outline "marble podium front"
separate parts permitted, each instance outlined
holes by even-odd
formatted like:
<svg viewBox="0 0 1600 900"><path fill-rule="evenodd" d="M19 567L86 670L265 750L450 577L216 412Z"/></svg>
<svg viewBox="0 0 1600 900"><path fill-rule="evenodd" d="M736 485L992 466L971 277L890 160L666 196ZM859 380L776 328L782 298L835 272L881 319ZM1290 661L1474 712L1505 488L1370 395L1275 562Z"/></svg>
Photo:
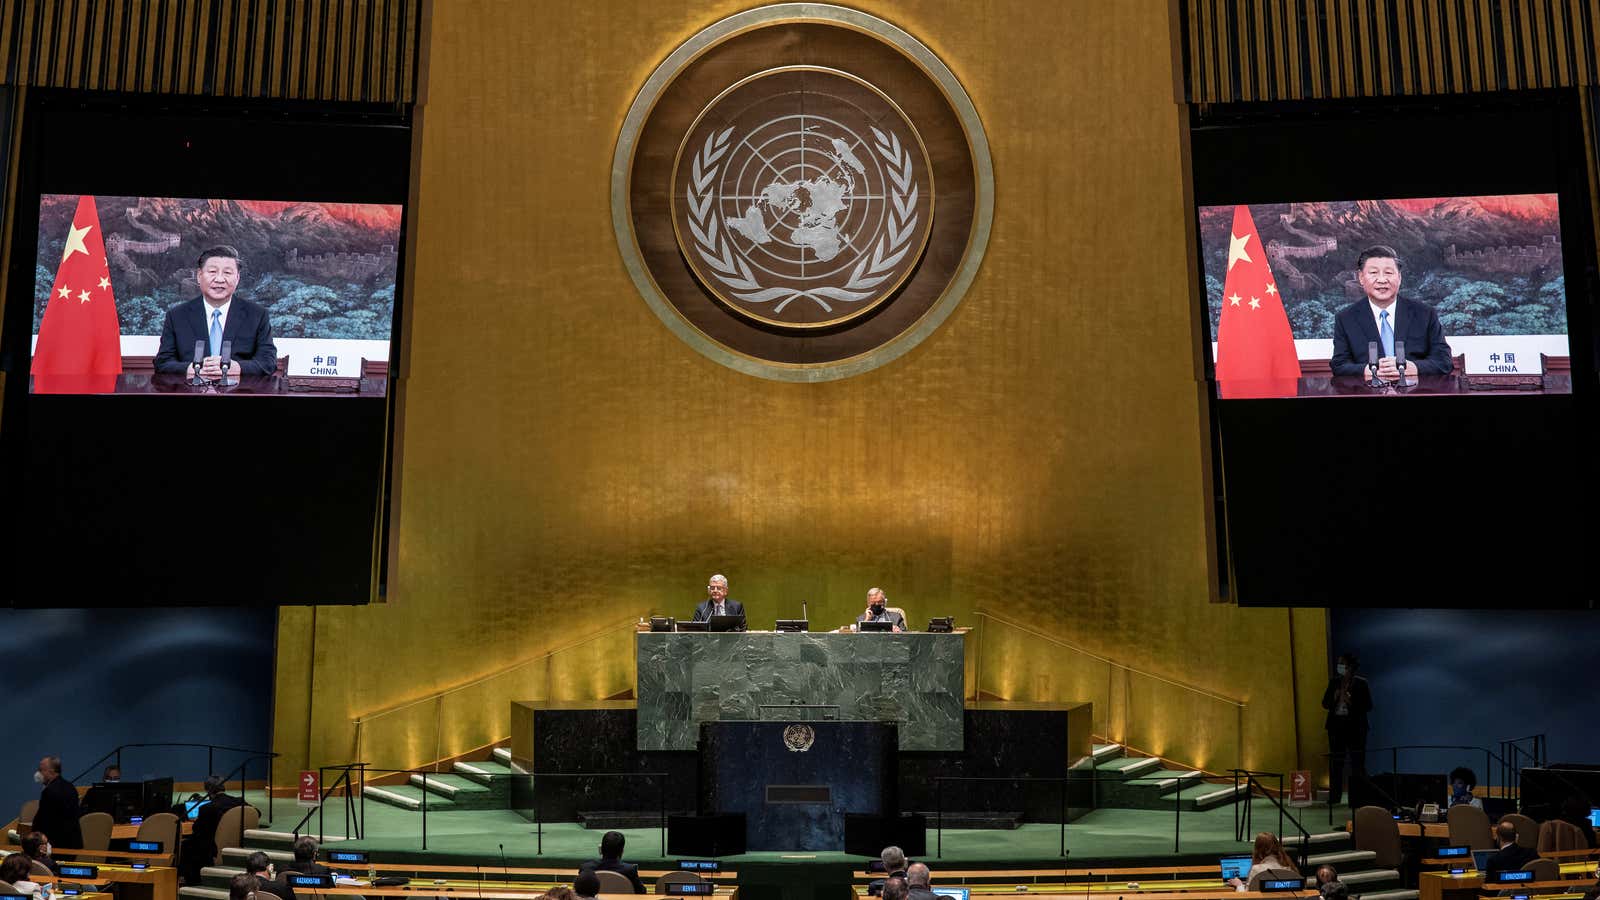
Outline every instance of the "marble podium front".
<svg viewBox="0 0 1600 900"><path fill-rule="evenodd" d="M964 634L902 633L665 633L639 632L637 636L637 750L696 750L701 722L720 721L836 718L841 721L880 721L897 723L900 751L959 751L963 748ZM791 716L772 708L792 705L804 707Z"/></svg>

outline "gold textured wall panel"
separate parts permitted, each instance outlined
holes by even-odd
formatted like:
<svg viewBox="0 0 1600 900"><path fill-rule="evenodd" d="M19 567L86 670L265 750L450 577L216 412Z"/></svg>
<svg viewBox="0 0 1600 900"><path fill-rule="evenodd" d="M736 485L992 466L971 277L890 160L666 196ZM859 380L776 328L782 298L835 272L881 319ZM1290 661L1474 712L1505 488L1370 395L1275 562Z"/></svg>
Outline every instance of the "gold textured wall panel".
<svg viewBox="0 0 1600 900"><path fill-rule="evenodd" d="M652 612L688 615L710 573L725 572L756 623L797 615L803 598L816 627L848 621L877 584L916 621L948 612L967 625L982 608L1128 666L1246 703L1243 762L1282 769L1297 761L1286 611L1237 609L1208 598L1203 408L1197 384L1181 135L1168 2L881 2L861 6L920 37L964 82L988 131L998 198L989 252L968 296L943 328L902 360L859 377L815 386L760 380L720 367L676 340L651 313L625 275L609 222L609 164L622 117L651 68L686 37L748 3L450 1L433 4L427 53L399 483L398 566L387 605L282 612L275 740L285 768L352 758L355 717L402 707L373 721L361 755L378 765L415 764L506 737L514 691L590 700L627 688L632 676L631 639L616 624ZM1139 675L1123 687L1124 730L1172 757L1226 767L1240 728L1230 720L1179 730L1189 692ZM979 674L984 692L1025 700L1076 700L1101 686L1049 641L992 632ZM1303 617L1300 671L1322 681L1321 614ZM598 632L602 636L519 670L516 663ZM445 703L406 703L472 681Z"/></svg>

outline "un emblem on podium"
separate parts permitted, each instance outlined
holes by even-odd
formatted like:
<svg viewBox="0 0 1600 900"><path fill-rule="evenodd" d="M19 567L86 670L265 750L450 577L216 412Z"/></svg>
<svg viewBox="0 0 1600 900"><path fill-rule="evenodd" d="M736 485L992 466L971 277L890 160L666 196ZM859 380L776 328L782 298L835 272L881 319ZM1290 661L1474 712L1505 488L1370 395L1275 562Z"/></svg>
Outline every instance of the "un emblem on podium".
<svg viewBox="0 0 1600 900"><path fill-rule="evenodd" d="M813 746L815 739L815 732L811 726L800 723L788 725L783 734L784 745L792 752L806 752Z"/></svg>
<svg viewBox="0 0 1600 900"><path fill-rule="evenodd" d="M825 4L786 3L749 10L714 23L673 51L646 80L623 122L612 166L612 220L627 273L656 316L678 337L711 360L749 374L786 381L825 381L856 375L897 359L934 333L959 305L982 260L993 217L993 178L986 138L971 101L946 65L910 33L864 12Z"/></svg>

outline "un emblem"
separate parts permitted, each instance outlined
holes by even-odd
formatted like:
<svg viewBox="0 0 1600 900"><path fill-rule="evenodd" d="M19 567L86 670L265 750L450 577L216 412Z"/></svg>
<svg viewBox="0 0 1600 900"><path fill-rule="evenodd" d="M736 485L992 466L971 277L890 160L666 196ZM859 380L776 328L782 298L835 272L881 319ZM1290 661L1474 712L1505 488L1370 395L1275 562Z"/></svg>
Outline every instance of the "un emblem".
<svg viewBox="0 0 1600 900"><path fill-rule="evenodd" d="M704 286L739 314L777 327L827 328L864 315L895 292L921 257L933 220L934 194L927 154L913 125L886 95L857 77L835 70L800 66L759 73L724 92L702 114L679 148L672 207L679 245Z"/></svg>
<svg viewBox="0 0 1600 900"><path fill-rule="evenodd" d="M792 724L787 726L783 734L783 738L786 748L792 752L806 752L813 746L815 739L815 732L811 726L804 724Z"/></svg>
<svg viewBox="0 0 1600 900"><path fill-rule="evenodd" d="M740 372L786 381L827 381L866 372L900 357L936 332L965 296L981 264L993 215L993 177L986 137L971 100L945 64L918 40L895 25L860 11L821 3L786 3L746 10L710 25L670 52L643 83L620 129L611 175L613 225L624 267L641 296L667 329L704 356Z"/></svg>

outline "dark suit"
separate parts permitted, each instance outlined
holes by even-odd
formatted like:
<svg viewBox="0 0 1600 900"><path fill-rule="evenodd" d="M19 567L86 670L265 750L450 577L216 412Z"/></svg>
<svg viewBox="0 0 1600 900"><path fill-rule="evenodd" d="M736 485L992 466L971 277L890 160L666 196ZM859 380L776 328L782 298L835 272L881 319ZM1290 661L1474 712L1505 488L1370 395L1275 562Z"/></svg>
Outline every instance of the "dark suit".
<svg viewBox="0 0 1600 900"><path fill-rule="evenodd" d="M1494 874L1498 872L1519 870L1539 856L1535 849L1526 848L1514 842L1498 851L1489 857L1486 865L1487 877L1492 879Z"/></svg>
<svg viewBox="0 0 1600 900"><path fill-rule="evenodd" d="M713 613L714 604L709 598L697 606L693 621L709 621ZM745 611L741 602L731 599L724 599L724 606L727 615L738 616L745 616Z"/></svg>
<svg viewBox="0 0 1600 900"><path fill-rule="evenodd" d="M201 883L201 869L211 865L219 849L216 844L217 831L224 813L233 808L244 805L243 799L220 793L201 807L194 821L191 836L183 840L180 872L186 884L197 885Z"/></svg>
<svg viewBox="0 0 1600 900"><path fill-rule="evenodd" d="M908 900L941 900L941 898L930 889L915 887L911 887L908 893Z"/></svg>
<svg viewBox="0 0 1600 900"><path fill-rule="evenodd" d="M1399 297L1394 305L1393 319L1399 324L1393 339L1405 344L1407 360L1415 364L1419 375L1451 374L1453 366L1452 356L1437 313L1431 305ZM1363 375L1367 373L1367 349L1370 342L1378 342L1380 357L1384 355L1377 325L1373 317L1369 300L1364 297L1337 312L1334 330L1334 348L1330 366L1334 375Z"/></svg>
<svg viewBox="0 0 1600 900"><path fill-rule="evenodd" d="M285 864L280 873L280 879L286 874L291 872L304 875L332 875L336 874L333 870L321 864L315 862L305 863L291 862Z"/></svg>
<svg viewBox="0 0 1600 900"><path fill-rule="evenodd" d="M223 341L232 341L231 359L239 363L241 375L270 375L276 372L277 356L268 315L262 306L235 296L231 301L222 336ZM159 348L154 360L155 370L160 373L185 374L193 358L193 349L196 341L209 341L211 310L203 298L197 297L168 309L164 320Z"/></svg>
<svg viewBox="0 0 1600 900"><path fill-rule="evenodd" d="M78 794L73 784L63 777L57 777L41 789L39 804L32 821L32 830L46 834L52 847L67 849L79 849L84 846L79 821L81 813Z"/></svg>
<svg viewBox="0 0 1600 900"><path fill-rule="evenodd" d="M292 888L286 883L267 879L264 872L256 873L258 882L258 890L272 895L282 900L298 900Z"/></svg>
<svg viewBox="0 0 1600 900"><path fill-rule="evenodd" d="M1328 712L1324 723L1329 735L1330 802L1336 804L1343 798L1343 772L1346 756L1349 756L1352 778L1365 776L1365 753L1368 728L1368 714L1372 708L1370 686L1363 676L1352 677L1347 713L1343 715L1336 715L1337 696L1342 678L1337 675L1330 679L1321 704Z"/></svg>
<svg viewBox="0 0 1600 900"><path fill-rule="evenodd" d="M603 858L584 862L580 868L580 872L604 870L618 873L629 879L633 886L635 895L648 893L638 875L638 865L624 863L618 859L607 859Z"/></svg>

